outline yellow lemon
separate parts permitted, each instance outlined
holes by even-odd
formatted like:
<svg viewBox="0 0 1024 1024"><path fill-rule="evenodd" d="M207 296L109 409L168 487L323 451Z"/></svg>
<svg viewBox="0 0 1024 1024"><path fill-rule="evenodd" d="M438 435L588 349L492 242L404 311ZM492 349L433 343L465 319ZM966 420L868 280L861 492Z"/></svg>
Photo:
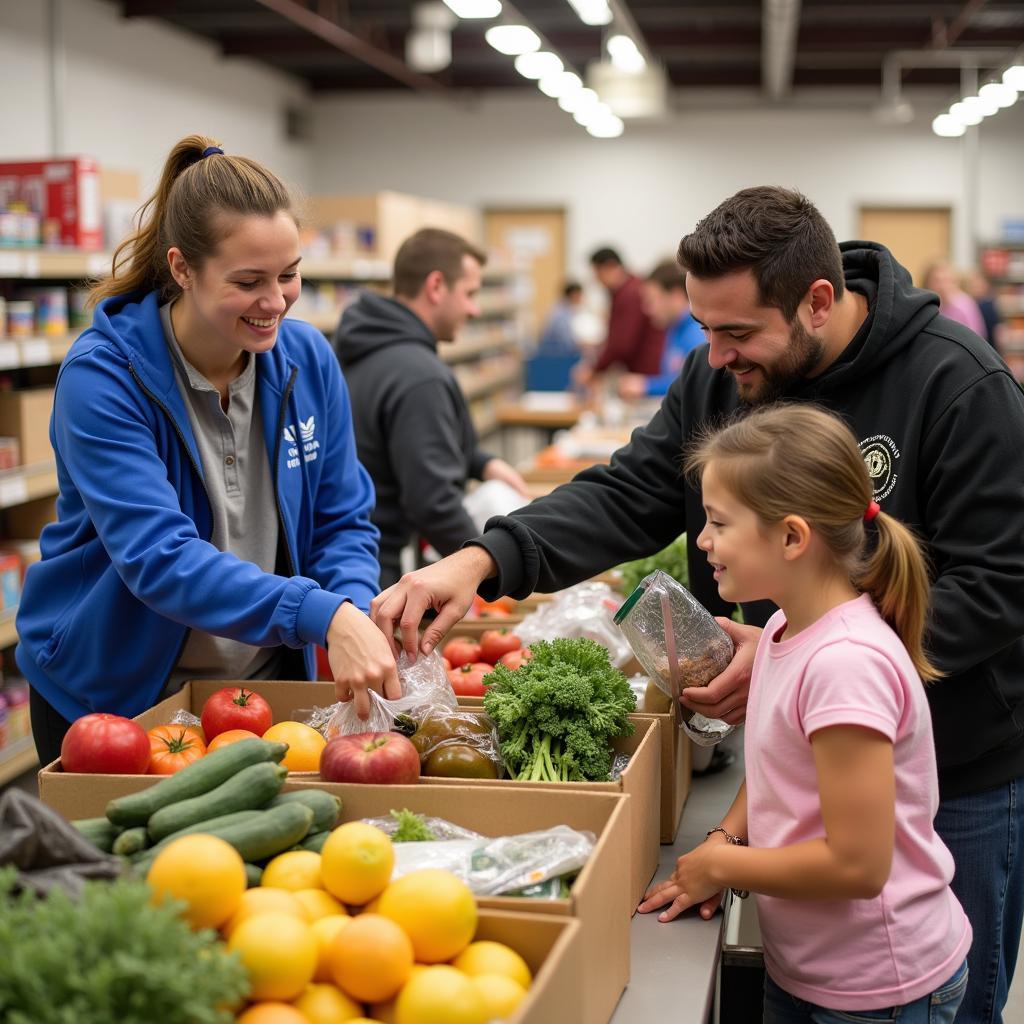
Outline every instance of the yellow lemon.
<svg viewBox="0 0 1024 1024"><path fill-rule="evenodd" d="M495 1019L502 1020L512 1015L526 995L526 989L516 981L506 975L485 973L472 976L470 980L482 998L487 1012L487 1020Z"/></svg>
<svg viewBox="0 0 1024 1024"><path fill-rule="evenodd" d="M290 1004L278 1001L265 1001L250 1006L236 1018L236 1024L309 1024L307 1018L298 1010Z"/></svg>
<svg viewBox="0 0 1024 1024"><path fill-rule="evenodd" d="M321 984L311 983L294 1002L294 1006L301 1012L310 1024L340 1024L363 1017L363 1007L348 997L333 984Z"/></svg>
<svg viewBox="0 0 1024 1024"><path fill-rule="evenodd" d="M333 976L330 965L328 950L336 934L353 919L343 915L333 915L320 918L312 922L311 927L318 945L318 960L314 976L314 981L321 982L333 982Z"/></svg>
<svg viewBox="0 0 1024 1024"><path fill-rule="evenodd" d="M309 889L323 889L323 883L321 875L321 855L311 851L297 850L283 853L273 858L265 867L260 886L284 889L294 892Z"/></svg>
<svg viewBox="0 0 1024 1024"><path fill-rule="evenodd" d="M410 978L399 994L396 1003L396 1024L485 1024L488 1020L487 1009L481 994L468 976L448 965L432 966Z"/></svg>
<svg viewBox="0 0 1024 1024"><path fill-rule="evenodd" d="M382 892L390 880L394 862L394 853L390 838L379 828L360 822L348 822L333 830L322 847L320 857L323 888L344 903L360 906L368 902Z"/></svg>
<svg viewBox="0 0 1024 1024"><path fill-rule="evenodd" d="M242 921L259 913L265 913L274 911L290 914L305 920L308 916L307 911L294 894L284 889L267 887L257 887L246 890L242 895L239 906L234 913L222 926L222 933L228 938Z"/></svg>
<svg viewBox="0 0 1024 1024"><path fill-rule="evenodd" d="M523 988L528 989L532 981L530 968L520 954L504 944L488 940L471 942L452 962L453 966L471 976L486 974L499 974L511 978Z"/></svg>
<svg viewBox="0 0 1024 1024"><path fill-rule="evenodd" d="M397 922L412 939L417 961L430 964L448 961L463 951L473 938L477 923L477 908L474 895L465 883L449 871L428 868L411 872L394 881L381 895L378 909L380 914Z"/></svg>
<svg viewBox="0 0 1024 1024"><path fill-rule="evenodd" d="M294 895L295 899L302 905L310 921L314 921L322 917L346 914L344 906L326 891L320 888L295 890Z"/></svg>
<svg viewBox="0 0 1024 1024"><path fill-rule="evenodd" d="M318 772L321 754L327 742L321 734L310 726L295 721L284 721L272 725L263 735L263 739L278 742L283 742L289 746L282 763L291 772L307 771Z"/></svg>
<svg viewBox="0 0 1024 1024"><path fill-rule="evenodd" d="M317 942L309 923L293 915L276 912L255 915L240 923L227 942L229 951L238 953L248 973L251 987L250 999L291 1001L301 994L312 980L318 959Z"/></svg>

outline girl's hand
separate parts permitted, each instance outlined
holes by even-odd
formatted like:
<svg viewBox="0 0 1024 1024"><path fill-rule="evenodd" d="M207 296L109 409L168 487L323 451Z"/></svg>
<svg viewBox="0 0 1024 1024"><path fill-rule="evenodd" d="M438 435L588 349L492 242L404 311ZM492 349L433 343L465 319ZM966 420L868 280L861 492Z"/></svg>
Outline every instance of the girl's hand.
<svg viewBox="0 0 1024 1024"><path fill-rule="evenodd" d="M740 624L723 617L716 617L716 621L734 642L734 655L728 666L705 687L687 687L682 690L680 699L684 706L709 718L722 720L734 725L744 722L752 668L757 647L762 631L760 627Z"/></svg>
<svg viewBox="0 0 1024 1024"><path fill-rule="evenodd" d="M373 689L390 700L401 697L401 685L398 677L396 661L386 637L370 618L348 601L341 605L331 621L327 634L328 659L335 684L337 697L341 701L354 700L357 714L363 720L368 719L370 707L369 689Z"/></svg>
<svg viewBox="0 0 1024 1024"><path fill-rule="evenodd" d="M705 919L709 919L720 905L724 891L721 886L712 880L711 871L716 849L721 843L717 841L707 841L677 860L676 869L668 879L656 884L645 893L644 899L638 906L638 912L647 913L669 904L659 916L659 921L666 922L674 919L685 910L700 903L700 914Z"/></svg>

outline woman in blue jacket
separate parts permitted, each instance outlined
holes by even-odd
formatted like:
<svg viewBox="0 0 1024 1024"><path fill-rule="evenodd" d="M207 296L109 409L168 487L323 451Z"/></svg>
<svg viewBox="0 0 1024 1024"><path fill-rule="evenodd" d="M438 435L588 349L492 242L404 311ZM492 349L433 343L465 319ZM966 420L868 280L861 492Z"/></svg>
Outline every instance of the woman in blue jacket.
<svg viewBox="0 0 1024 1024"><path fill-rule="evenodd" d="M283 319L300 292L298 230L286 187L255 161L225 154L211 139L191 135L173 147L156 193L141 210L139 228L115 253L112 275L96 286L94 323L73 345L60 370L50 431L59 480L58 519L41 533L42 560L29 569L18 615L17 661L32 687L30 715L41 762L55 758L70 722L91 711L136 716L192 678L315 678L315 644L326 645L339 699L353 698L365 717L369 687L392 697L400 693L395 663L386 639L365 613L378 588L377 532L370 522L373 485L356 458L349 398L335 358L322 334L302 322Z"/></svg>

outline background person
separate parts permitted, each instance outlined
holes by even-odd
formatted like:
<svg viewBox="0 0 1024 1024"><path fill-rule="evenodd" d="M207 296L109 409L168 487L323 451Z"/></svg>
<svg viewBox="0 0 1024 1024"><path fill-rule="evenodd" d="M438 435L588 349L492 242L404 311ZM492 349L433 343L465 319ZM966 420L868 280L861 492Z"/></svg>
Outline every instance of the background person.
<svg viewBox="0 0 1024 1024"><path fill-rule="evenodd" d="M964 325L982 337L986 336L985 322L977 303L960 286L953 268L946 261L940 261L933 264L926 270L923 280L923 287L936 293L939 297L940 309L944 316Z"/></svg>
<svg viewBox="0 0 1024 1024"><path fill-rule="evenodd" d="M348 395L330 348L317 330L284 316L299 294L299 235L287 190L277 177L253 160L224 154L212 139L194 135L173 147L137 232L116 251L112 275L96 286L94 324L75 341L58 374L51 431L60 489L56 521L41 532L42 560L29 568L17 617L17 662L30 684L33 733L42 764L57 757L69 722L91 711L136 716L190 679L316 678L314 644L326 646L339 697L368 712L367 688L400 694L394 660L385 640L364 613L377 590L376 531L370 522L373 488L356 457Z"/></svg>

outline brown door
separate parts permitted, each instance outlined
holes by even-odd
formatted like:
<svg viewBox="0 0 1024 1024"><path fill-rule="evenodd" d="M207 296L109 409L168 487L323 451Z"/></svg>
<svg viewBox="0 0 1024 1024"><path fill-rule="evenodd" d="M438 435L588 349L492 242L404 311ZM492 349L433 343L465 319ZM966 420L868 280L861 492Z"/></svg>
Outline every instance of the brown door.
<svg viewBox="0 0 1024 1024"><path fill-rule="evenodd" d="M492 208L484 210L485 242L487 249L503 262L524 272L527 293L520 296L521 305L529 311L528 334L535 339L553 305L560 298L564 282L566 259L566 214L563 208Z"/></svg>
<svg viewBox="0 0 1024 1024"><path fill-rule="evenodd" d="M921 285L928 266L937 261L949 260L951 255L951 212L949 207L860 207L857 238L878 242L889 248L895 257L911 274L916 285Z"/></svg>

